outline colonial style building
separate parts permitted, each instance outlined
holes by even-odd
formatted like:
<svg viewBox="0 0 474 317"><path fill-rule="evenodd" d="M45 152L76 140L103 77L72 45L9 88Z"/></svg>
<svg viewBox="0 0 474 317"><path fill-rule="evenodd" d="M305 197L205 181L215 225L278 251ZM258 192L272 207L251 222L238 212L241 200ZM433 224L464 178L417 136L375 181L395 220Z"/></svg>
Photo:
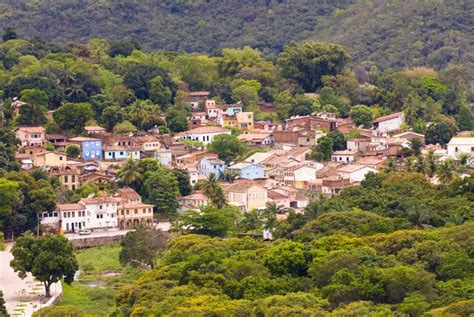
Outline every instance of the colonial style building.
<svg viewBox="0 0 474 317"><path fill-rule="evenodd" d="M136 191L131 188L127 187L127 188L118 189L113 197L121 199L118 206L118 224L121 229L132 228L137 225L149 225L153 223L153 205L143 203L140 195Z"/></svg>

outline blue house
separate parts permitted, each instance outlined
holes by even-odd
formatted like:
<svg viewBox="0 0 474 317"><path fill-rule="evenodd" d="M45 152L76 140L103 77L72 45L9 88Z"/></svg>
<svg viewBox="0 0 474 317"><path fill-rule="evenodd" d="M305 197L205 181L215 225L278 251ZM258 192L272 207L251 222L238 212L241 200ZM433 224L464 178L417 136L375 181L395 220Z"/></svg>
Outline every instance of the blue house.
<svg viewBox="0 0 474 317"><path fill-rule="evenodd" d="M76 137L69 140L72 143L79 145L81 149L81 155L82 159L87 160L102 160L102 140L94 138L84 137Z"/></svg>
<svg viewBox="0 0 474 317"><path fill-rule="evenodd" d="M239 175L241 179L251 179L249 180L260 179L265 178L265 175L264 166L258 164L245 162L240 162L242 163L237 163L229 167L228 166L228 170L233 171Z"/></svg>
<svg viewBox="0 0 474 317"><path fill-rule="evenodd" d="M216 158L210 157L203 157L205 158L201 159L197 168L198 172L201 175L205 175L207 178L210 174L214 173L217 178L219 178L222 172L225 168L225 163L222 161Z"/></svg>
<svg viewBox="0 0 474 317"><path fill-rule="evenodd" d="M237 112L238 113L243 111L243 110L242 106L238 105L240 106L228 106L226 110L226 114L229 116L235 116Z"/></svg>

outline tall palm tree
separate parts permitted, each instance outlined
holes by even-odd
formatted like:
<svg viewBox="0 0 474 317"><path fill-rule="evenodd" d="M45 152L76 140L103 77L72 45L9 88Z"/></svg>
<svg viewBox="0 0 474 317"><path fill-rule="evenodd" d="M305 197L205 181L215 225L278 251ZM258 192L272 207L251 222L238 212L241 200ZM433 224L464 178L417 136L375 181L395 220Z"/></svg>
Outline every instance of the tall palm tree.
<svg viewBox="0 0 474 317"><path fill-rule="evenodd" d="M416 169L414 169L415 157L411 156L407 158L405 167L406 171L411 172L412 172Z"/></svg>
<svg viewBox="0 0 474 317"><path fill-rule="evenodd" d="M213 205L220 209L224 207L227 203L224 192L217 179L216 175L213 173L211 173L206 181L203 185L203 190L206 195L210 200Z"/></svg>
<svg viewBox="0 0 474 317"><path fill-rule="evenodd" d="M118 177L121 182L126 185L129 185L143 179L143 175L141 173L139 169L138 161L130 159L128 159L126 163L124 165L120 170L118 174Z"/></svg>
<svg viewBox="0 0 474 317"><path fill-rule="evenodd" d="M454 169L454 165L452 159L447 159L443 161L437 166L436 176L437 176L439 181L443 184L448 184L452 182L454 180L455 176Z"/></svg>
<svg viewBox="0 0 474 317"><path fill-rule="evenodd" d="M419 155L421 156L416 157L416 158L413 163L413 170L424 175L429 174L429 168L423 156Z"/></svg>
<svg viewBox="0 0 474 317"><path fill-rule="evenodd" d="M437 167L435 155L434 157L434 150L430 149L427 154L425 159L428 170L428 174L426 174L430 177L432 177L435 175Z"/></svg>
<svg viewBox="0 0 474 317"><path fill-rule="evenodd" d="M390 156L385 163L384 170L384 172L388 173L393 172L397 170L397 164L393 157Z"/></svg>
<svg viewBox="0 0 474 317"><path fill-rule="evenodd" d="M278 205L274 202L267 202L266 204L266 208L263 212L262 215L264 222L264 229L268 231L272 232L276 225L277 219L277 215L280 211L281 213L281 208L277 206Z"/></svg>
<svg viewBox="0 0 474 317"><path fill-rule="evenodd" d="M238 174L238 173L233 170L225 169L221 172L220 177L220 179L227 182L232 182L237 178Z"/></svg>

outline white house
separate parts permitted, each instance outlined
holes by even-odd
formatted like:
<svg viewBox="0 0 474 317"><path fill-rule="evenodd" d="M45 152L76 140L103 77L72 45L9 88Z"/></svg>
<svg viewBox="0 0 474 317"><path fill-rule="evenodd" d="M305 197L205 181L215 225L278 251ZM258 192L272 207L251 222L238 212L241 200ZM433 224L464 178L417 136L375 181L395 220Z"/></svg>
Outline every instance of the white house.
<svg viewBox="0 0 474 317"><path fill-rule="evenodd" d="M170 150L162 149L155 151L155 159L160 162L161 165L166 166L170 166L172 163L172 151Z"/></svg>
<svg viewBox="0 0 474 317"><path fill-rule="evenodd" d="M231 134L230 130L219 127L211 126L203 126L205 127L200 127L183 132L179 133L175 137L176 140L183 139L187 139L195 141L199 141L206 145L212 142L213 138L218 135L223 134Z"/></svg>
<svg viewBox="0 0 474 317"><path fill-rule="evenodd" d="M474 137L453 137L449 142L447 145L447 155L453 158L457 158L460 154L461 153L466 153L472 155L470 156L474 156Z"/></svg>
<svg viewBox="0 0 474 317"><path fill-rule="evenodd" d="M347 164L352 163L355 161L356 156L358 152L356 151L346 150L343 150L339 151L335 151L331 156L331 160L335 162Z"/></svg>
<svg viewBox="0 0 474 317"><path fill-rule="evenodd" d="M402 125L405 121L405 116L403 112L399 112L380 117L374 120L372 126L373 134L378 135L395 131L400 129Z"/></svg>
<svg viewBox="0 0 474 317"><path fill-rule="evenodd" d="M84 205L86 209L87 213L86 228L108 228L117 227L118 224L117 219L117 214L118 204L120 203L120 199L112 197L107 196L105 197L96 197L86 198L82 199L79 203Z"/></svg>
<svg viewBox="0 0 474 317"><path fill-rule="evenodd" d="M353 164L349 164L342 167L337 170L338 175L343 179L348 179L352 183L356 182L360 182L364 180L367 173L371 172L378 173L378 170L375 169L371 167L364 165Z"/></svg>

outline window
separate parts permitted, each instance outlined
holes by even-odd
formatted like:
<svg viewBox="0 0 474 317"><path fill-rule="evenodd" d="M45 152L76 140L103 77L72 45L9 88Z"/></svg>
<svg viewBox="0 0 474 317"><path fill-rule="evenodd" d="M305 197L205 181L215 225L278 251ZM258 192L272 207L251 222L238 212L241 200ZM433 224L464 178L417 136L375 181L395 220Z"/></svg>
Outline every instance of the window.
<svg viewBox="0 0 474 317"><path fill-rule="evenodd" d="M72 175L71 177L71 181L74 182L75 182L75 175Z"/></svg>
<svg viewBox="0 0 474 317"><path fill-rule="evenodd" d="M63 156L59 156L59 160L62 161L63 160Z"/></svg>
<svg viewBox="0 0 474 317"><path fill-rule="evenodd" d="M64 182L67 183L68 183L68 176L66 176L68 175L64 176Z"/></svg>
<svg viewBox="0 0 474 317"><path fill-rule="evenodd" d="M100 141L96 141L96 146L100 146Z"/></svg>
<svg viewBox="0 0 474 317"><path fill-rule="evenodd" d="M75 212L73 210L72 215L72 217L75 217Z"/></svg>
<svg viewBox="0 0 474 317"><path fill-rule="evenodd" d="M455 152L458 152L458 147L455 147Z"/></svg>
<svg viewBox="0 0 474 317"><path fill-rule="evenodd" d="M136 208L134 211L134 214L137 214L138 212L138 210Z"/></svg>

